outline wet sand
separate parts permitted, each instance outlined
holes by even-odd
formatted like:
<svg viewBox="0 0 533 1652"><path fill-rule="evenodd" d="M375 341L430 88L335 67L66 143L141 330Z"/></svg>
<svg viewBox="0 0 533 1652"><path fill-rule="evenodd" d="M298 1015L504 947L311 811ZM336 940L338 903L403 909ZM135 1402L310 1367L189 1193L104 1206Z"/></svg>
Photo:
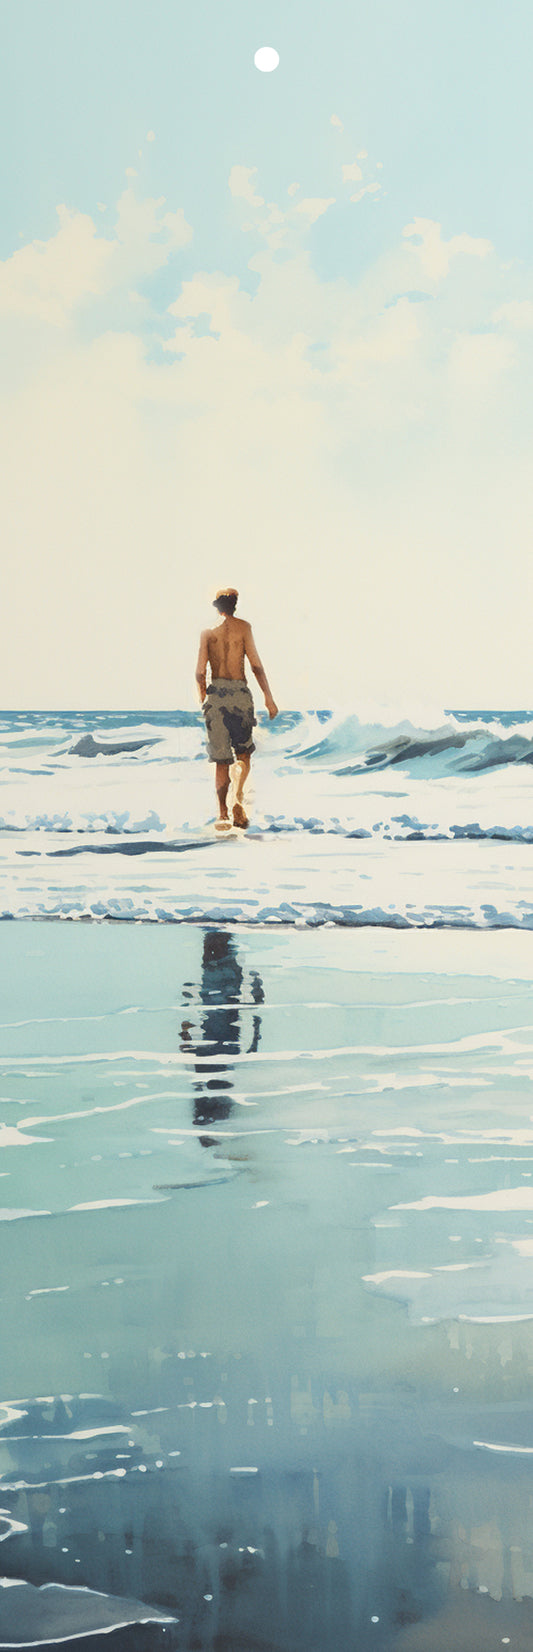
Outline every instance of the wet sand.
<svg viewBox="0 0 533 1652"><path fill-rule="evenodd" d="M0 1646L82 1642L89 1647L114 1626L110 1645L126 1649L172 1647L401 1652L488 1652L502 1644L526 1649L533 1638L532 1408L533 1332L533 942L526 933L402 933L27 923L2 925L2 1209L1 1570L11 1585L0 1590Z"/></svg>

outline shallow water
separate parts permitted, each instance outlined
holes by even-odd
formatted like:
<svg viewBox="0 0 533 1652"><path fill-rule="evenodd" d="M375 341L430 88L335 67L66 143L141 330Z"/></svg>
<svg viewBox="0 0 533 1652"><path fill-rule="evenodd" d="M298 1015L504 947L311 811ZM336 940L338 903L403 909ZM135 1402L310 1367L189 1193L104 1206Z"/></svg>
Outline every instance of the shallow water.
<svg viewBox="0 0 533 1652"><path fill-rule="evenodd" d="M414 718L391 709L380 722L368 709L366 720L339 708L312 712L282 712L273 723L258 709L257 750L246 794L252 829L221 842L213 828L215 804L212 767L205 761L205 732L200 712L0 712L0 752L3 782L0 815L0 917L111 917L156 922L284 923L298 927L383 925L533 928L533 882L529 862L533 831L533 750L532 713L421 711Z"/></svg>
<svg viewBox="0 0 533 1652"><path fill-rule="evenodd" d="M30 923L2 925L1 1119L2 1375L0 1419L1 1525L0 1645L94 1643L114 1624L113 1647L192 1647L449 1652L530 1647L533 1629L533 1105L533 939L527 934L307 931Z"/></svg>

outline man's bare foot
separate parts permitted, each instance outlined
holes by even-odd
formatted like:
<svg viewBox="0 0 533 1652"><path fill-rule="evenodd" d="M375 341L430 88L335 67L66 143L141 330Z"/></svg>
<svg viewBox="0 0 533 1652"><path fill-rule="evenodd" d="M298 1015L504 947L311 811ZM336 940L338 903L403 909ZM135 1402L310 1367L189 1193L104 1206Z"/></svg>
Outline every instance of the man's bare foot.
<svg viewBox="0 0 533 1652"><path fill-rule="evenodd" d="M218 818L215 822L215 830L221 833L229 831L231 828L231 822L228 815L226 815Z"/></svg>
<svg viewBox="0 0 533 1652"><path fill-rule="evenodd" d="M233 825L238 828L245 829L249 826L249 821L244 809L240 803L236 802L233 806Z"/></svg>

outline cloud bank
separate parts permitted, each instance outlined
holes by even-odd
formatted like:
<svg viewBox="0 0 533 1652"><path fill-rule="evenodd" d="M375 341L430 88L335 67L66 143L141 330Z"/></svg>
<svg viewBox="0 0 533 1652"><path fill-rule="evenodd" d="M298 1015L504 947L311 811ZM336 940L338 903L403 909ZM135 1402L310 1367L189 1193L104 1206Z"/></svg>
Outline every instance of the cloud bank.
<svg viewBox="0 0 533 1652"><path fill-rule="evenodd" d="M196 632L206 622L211 586L230 581L242 590L242 611L251 617L281 704L436 698L455 704L522 704L530 701L530 557L525 538L528 382L533 302L523 269L504 265L489 241L415 215L388 249L357 278L320 278L313 264L313 235L348 209L360 215L375 211L385 173L343 137L339 117L331 117L349 157L338 162L332 195L312 195L290 183L283 202L266 202L255 166L236 162L228 177L228 214L236 214L250 275L245 289L233 270L194 270L194 235L181 207L141 196L132 178L105 220L60 205L51 239L18 248L0 267L0 314L7 364L1 406L6 478L2 503L9 608L3 663L4 705L192 705Z"/></svg>

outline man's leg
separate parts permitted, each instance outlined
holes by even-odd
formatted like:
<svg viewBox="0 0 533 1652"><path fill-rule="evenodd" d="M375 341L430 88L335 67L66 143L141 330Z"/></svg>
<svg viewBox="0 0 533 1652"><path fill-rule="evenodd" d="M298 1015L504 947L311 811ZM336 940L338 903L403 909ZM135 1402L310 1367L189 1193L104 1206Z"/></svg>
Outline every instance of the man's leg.
<svg viewBox="0 0 533 1652"><path fill-rule="evenodd" d="M232 778L234 798L233 805L233 825L244 828L248 826L248 819L243 804L243 798L244 788L250 771L251 761L251 753L246 752L236 755L236 760L232 770Z"/></svg>
<svg viewBox="0 0 533 1652"><path fill-rule="evenodd" d="M215 784L219 811L217 825L224 823L229 824L229 819L227 807L227 795L229 787L229 764L216 762Z"/></svg>

